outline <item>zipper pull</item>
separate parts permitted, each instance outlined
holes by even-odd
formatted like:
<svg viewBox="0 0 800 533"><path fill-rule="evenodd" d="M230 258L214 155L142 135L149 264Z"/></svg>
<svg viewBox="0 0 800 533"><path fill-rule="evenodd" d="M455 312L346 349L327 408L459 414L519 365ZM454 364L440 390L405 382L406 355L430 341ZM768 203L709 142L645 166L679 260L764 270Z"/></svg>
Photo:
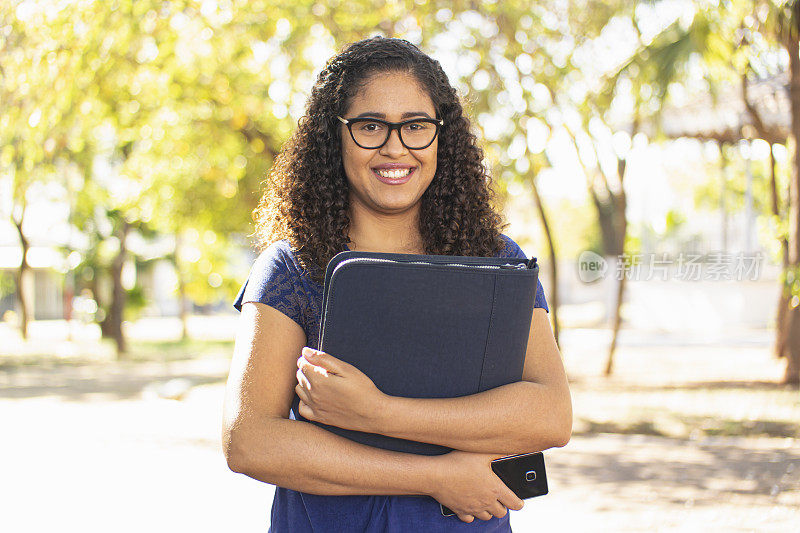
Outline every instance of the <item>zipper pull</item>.
<svg viewBox="0 0 800 533"><path fill-rule="evenodd" d="M537 258L535 257L531 257L527 262L527 267L528 269L532 269L536 267L537 265Z"/></svg>

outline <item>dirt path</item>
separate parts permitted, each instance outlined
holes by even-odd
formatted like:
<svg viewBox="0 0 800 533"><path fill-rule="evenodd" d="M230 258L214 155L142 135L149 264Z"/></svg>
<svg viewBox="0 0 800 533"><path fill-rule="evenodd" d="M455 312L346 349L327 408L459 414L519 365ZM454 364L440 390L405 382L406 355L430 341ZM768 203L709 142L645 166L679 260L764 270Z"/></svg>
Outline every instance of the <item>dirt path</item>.
<svg viewBox="0 0 800 533"><path fill-rule="evenodd" d="M512 522L517 532L537 531L539 523L566 531L649 531L715 531L800 532L800 449L790 439L714 437L696 442L649 436L601 434L595 436L574 437L566 448L546 452L551 494L528 502L522 512L515 514Z"/></svg>
<svg viewBox="0 0 800 533"><path fill-rule="evenodd" d="M219 425L224 387L218 380L225 374L224 364L212 361L173 363L168 370L159 365L134 365L124 370L107 368L22 369L12 377L6 371L0 389L0 416L5 430L0 445L0 497L4 510L0 518L0 530L13 532L57 530L110 531L234 529L238 531L265 531L272 492L270 487L228 471L219 448ZM520 532L547 530L588 531L800 531L800 452L793 439L759 438L715 438L695 441L633 435L576 436L566 448L546 453L551 494L528 502L524 510L513 515L514 530ZM198 384L186 391L182 402L158 397L168 379L177 377Z"/></svg>
<svg viewBox="0 0 800 533"><path fill-rule="evenodd" d="M546 452L550 495L527 501L525 509L512 515L514 531L644 532L655 531L708 532L751 531L800 533L800 438L774 437L782 431L795 432L800 406L796 393L772 386L781 366L768 355L765 339L732 339L729 345L626 339L617 358L620 371L613 380L598 380L604 342L599 333L572 331L564 336L576 416L583 424L566 448ZM224 355L181 361L140 363L0 364L0 532L81 531L266 531L273 488L227 470L219 445L221 410L228 362ZM691 425L701 419L704 428L718 429L707 421L719 418L738 431L754 420L772 422L772 437L706 437ZM686 439L641 435L641 428L661 434L688 435ZM632 434L593 433L604 426Z"/></svg>

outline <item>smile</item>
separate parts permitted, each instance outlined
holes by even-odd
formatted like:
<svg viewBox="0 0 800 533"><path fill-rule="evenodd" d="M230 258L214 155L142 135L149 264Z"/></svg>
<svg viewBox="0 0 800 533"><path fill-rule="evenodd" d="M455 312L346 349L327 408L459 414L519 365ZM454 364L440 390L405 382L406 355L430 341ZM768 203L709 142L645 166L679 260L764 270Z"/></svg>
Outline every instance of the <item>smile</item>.
<svg viewBox="0 0 800 533"><path fill-rule="evenodd" d="M415 170L414 166L404 168L395 168L391 169L383 168L372 168L373 171L378 180L384 183L392 185L398 185L408 182Z"/></svg>
<svg viewBox="0 0 800 533"><path fill-rule="evenodd" d="M403 169L398 169L390 170L376 169L375 172L381 176L385 178L398 179L406 176L410 173L412 169L408 168Z"/></svg>

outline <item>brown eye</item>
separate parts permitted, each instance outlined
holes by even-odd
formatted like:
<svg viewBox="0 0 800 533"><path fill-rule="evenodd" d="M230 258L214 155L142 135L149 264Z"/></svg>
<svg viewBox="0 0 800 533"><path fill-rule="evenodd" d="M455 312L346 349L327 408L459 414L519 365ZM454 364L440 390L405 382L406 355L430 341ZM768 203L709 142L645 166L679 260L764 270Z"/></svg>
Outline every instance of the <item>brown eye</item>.
<svg viewBox="0 0 800 533"><path fill-rule="evenodd" d="M426 122L415 122L404 125L404 127L407 131L416 133L424 131L432 127L432 125Z"/></svg>
<svg viewBox="0 0 800 533"><path fill-rule="evenodd" d="M363 122L358 124L357 129L360 132L366 134L372 134L381 133L385 131L385 127L382 123L376 122Z"/></svg>

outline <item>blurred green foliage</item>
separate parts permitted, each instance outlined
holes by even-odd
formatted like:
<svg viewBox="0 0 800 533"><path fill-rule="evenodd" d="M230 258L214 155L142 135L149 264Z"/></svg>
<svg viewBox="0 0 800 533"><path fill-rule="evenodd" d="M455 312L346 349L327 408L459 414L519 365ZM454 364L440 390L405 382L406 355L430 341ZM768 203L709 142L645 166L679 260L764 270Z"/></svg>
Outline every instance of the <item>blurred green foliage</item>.
<svg viewBox="0 0 800 533"><path fill-rule="evenodd" d="M72 208L70 224L87 237L88 246L74 271L80 283L90 286L110 270L128 229L150 236L173 236L175 245L163 255L173 261L189 298L202 305L234 294L241 280L230 261L231 249L252 232L251 213L258 200L261 181L295 126L315 76L332 54L346 43L377 34L407 38L438 57L460 92L483 140L487 158L502 194L513 184L528 192L541 172L552 165L549 143L559 134L571 147L597 205L560 205L553 213L561 253L571 256L588 247L599 252L609 246L595 221L620 209L624 163L643 122L656 119L671 91L699 70L708 90L739 76L746 68L769 71L773 41L752 39L747 46L736 46L742 25L767 37L777 2L756 2L770 9L751 20L752 5L740 2L694 2L668 25L652 23L659 3L588 0L575 2L481 1L319 1L75 0L58 3L30 0L0 3L0 173L11 180L11 214L22 218L32 183L46 181L60 182ZM731 177L731 191L739 190L740 176ZM636 237L628 235L626 246L637 246Z"/></svg>

